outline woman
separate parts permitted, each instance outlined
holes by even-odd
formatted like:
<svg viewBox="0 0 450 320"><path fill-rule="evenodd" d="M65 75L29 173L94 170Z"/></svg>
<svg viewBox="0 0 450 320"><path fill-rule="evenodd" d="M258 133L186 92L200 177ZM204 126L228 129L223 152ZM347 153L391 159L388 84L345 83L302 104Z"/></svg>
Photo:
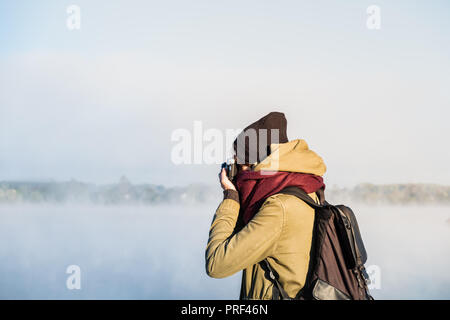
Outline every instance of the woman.
<svg viewBox="0 0 450 320"><path fill-rule="evenodd" d="M301 188L319 204L319 192L325 188L322 177L327 169L321 157L308 148L307 143L301 139L288 141L286 133L287 122L283 113L272 112L244 129L235 142L236 159L239 165L239 171L233 182L228 179L224 168L219 174L221 186L224 190L224 198L216 211L210 230L206 253L206 271L209 276L216 278L223 278L243 270L240 299L278 299L280 293L268 276L267 267L260 262L266 259L276 275L284 290L292 298L296 297L305 282L308 269L314 219L314 209L295 196L278 193L287 186L294 186ZM244 139L248 131L267 131L278 130L279 143L269 143L259 136L252 145L251 139ZM254 155L255 163L250 161L255 150L268 150L267 156ZM270 132L266 140L271 141Z"/></svg>

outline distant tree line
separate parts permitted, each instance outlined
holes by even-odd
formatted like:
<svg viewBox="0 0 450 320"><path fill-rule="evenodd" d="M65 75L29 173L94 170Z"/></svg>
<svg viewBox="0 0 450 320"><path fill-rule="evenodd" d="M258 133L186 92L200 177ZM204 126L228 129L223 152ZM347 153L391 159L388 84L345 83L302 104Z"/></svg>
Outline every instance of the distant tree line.
<svg viewBox="0 0 450 320"><path fill-rule="evenodd" d="M359 184L352 188L341 188L335 187L325 192L326 196L330 203L336 204L341 203L350 203L355 202L369 204L390 204L394 205L415 204L425 205L426 204L433 204L446 205L450 204L450 186L446 186L433 184L394 184L378 185L367 183Z"/></svg>
<svg viewBox="0 0 450 320"><path fill-rule="evenodd" d="M205 203L217 200L221 193L218 189L199 184L194 184L183 187L165 187L160 185L144 184L132 185L126 177L122 177L117 184L99 185L85 183L74 180L66 182L0 182L0 203L70 203L111 205L126 204L173 204L177 203L186 204Z"/></svg>
<svg viewBox="0 0 450 320"><path fill-rule="evenodd" d="M161 204L195 204L216 202L220 201L222 193L218 186L210 186L202 184L196 184L180 187L165 187L160 185L146 184L131 184L126 177L122 177L117 184L100 185L85 183L74 180L63 182L0 182L0 203L71 203L109 205L128 204L140 204L144 205ZM335 204L350 204L356 202L370 204L442 204L446 205L450 204L450 186L427 184L401 184L377 185L365 183L359 184L352 188L342 188L336 187L326 188L325 194L328 201Z"/></svg>

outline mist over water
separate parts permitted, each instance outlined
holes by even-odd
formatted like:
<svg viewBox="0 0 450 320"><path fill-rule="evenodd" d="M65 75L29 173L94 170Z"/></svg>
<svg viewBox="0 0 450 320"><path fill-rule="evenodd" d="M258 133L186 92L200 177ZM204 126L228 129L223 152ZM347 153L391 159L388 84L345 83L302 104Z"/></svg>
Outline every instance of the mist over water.
<svg viewBox="0 0 450 320"><path fill-rule="evenodd" d="M443 206L376 206L372 207L351 205L357 216L365 245L368 252L368 261L366 265L378 265L381 269L381 290L371 290L375 298L382 299L450 299L450 275L448 271L450 267L450 225L447 221L450 216L450 208Z"/></svg>
<svg viewBox="0 0 450 320"><path fill-rule="evenodd" d="M0 299L235 299L239 297L240 273L226 279L212 279L206 275L204 265L204 254L209 228L217 203L196 206L78 206L20 205L0 207ZM357 216L369 258L367 265L378 265L381 270L381 289L371 290L376 299L450 299L450 225L446 222L450 217L450 207L408 207L351 205ZM81 269L81 290L68 290L66 286L67 275L66 268L70 265L78 265Z"/></svg>

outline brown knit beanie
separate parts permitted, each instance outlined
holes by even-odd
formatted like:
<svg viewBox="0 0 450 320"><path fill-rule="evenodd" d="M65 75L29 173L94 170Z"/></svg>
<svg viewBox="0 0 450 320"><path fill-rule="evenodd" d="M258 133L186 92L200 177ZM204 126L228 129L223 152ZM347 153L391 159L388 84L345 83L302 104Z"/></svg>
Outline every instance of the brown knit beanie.
<svg viewBox="0 0 450 320"><path fill-rule="evenodd" d="M240 133L234 142L234 148L237 158L237 164L251 164L261 161L270 154L270 144L275 143L284 143L288 142L287 133L287 121L283 112L272 112L248 126Z"/></svg>

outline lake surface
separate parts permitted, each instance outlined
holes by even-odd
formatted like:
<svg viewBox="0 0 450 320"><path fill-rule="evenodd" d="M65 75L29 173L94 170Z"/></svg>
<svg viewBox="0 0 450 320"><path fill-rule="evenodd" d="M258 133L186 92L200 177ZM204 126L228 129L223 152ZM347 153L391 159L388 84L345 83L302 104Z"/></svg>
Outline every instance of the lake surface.
<svg viewBox="0 0 450 320"><path fill-rule="evenodd" d="M111 207L91 206L0 206L0 299L238 299L241 273L225 279L211 279L206 275L204 265L204 253L210 224L217 204L196 206ZM450 225L447 221L450 217L450 207L401 207L385 206L371 207L353 205L369 256L366 266L371 266L376 288L371 291L376 299L450 299ZM80 266L81 290L69 290L66 285L67 277L66 268L71 265Z"/></svg>

